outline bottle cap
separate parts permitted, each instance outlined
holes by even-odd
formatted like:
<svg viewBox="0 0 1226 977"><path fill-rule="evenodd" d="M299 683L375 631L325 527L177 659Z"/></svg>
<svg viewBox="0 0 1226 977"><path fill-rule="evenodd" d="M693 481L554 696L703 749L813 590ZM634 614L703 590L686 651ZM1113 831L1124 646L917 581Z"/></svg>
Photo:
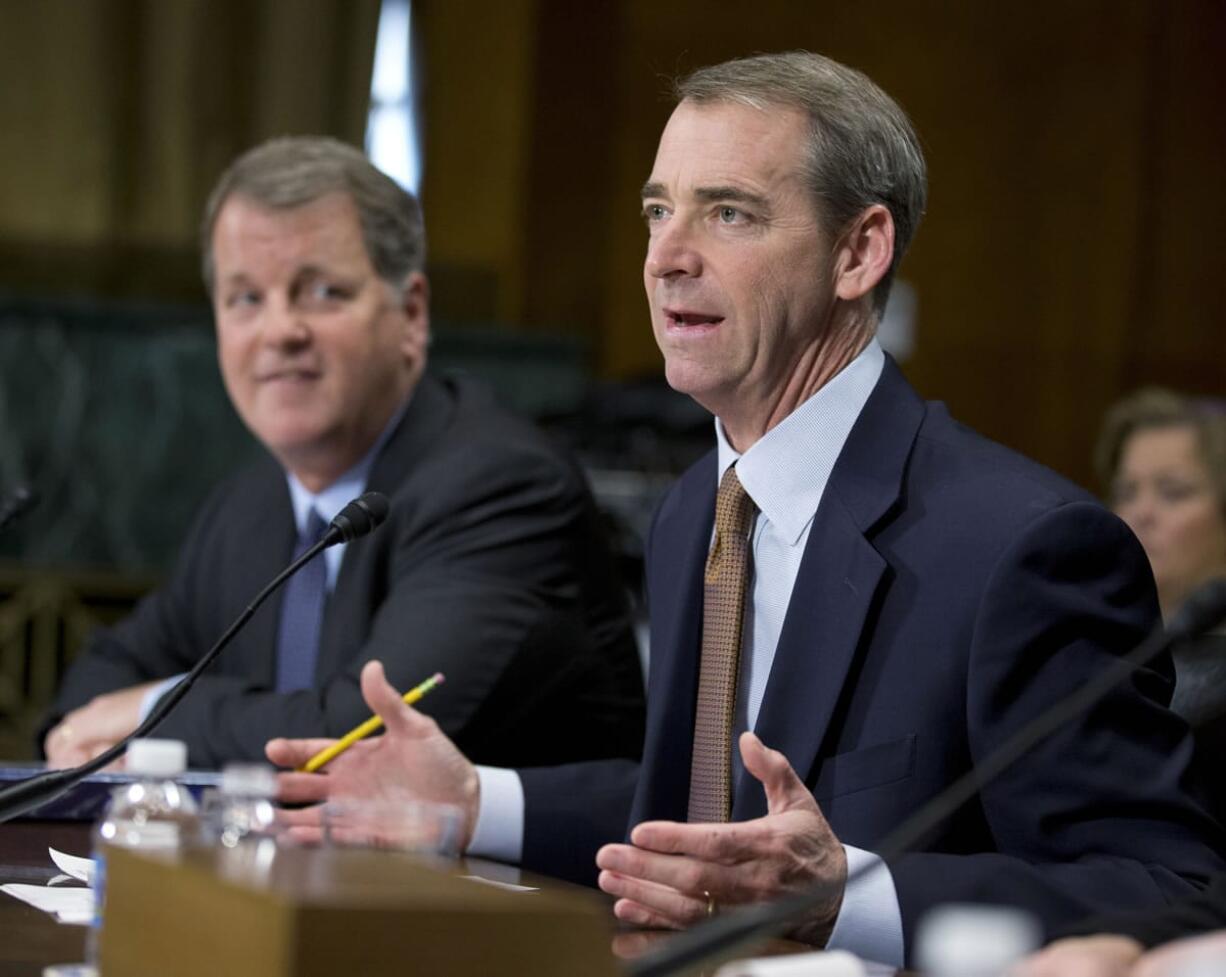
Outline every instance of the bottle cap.
<svg viewBox="0 0 1226 977"><path fill-rule="evenodd" d="M276 772L272 767L264 764L231 763L223 768L220 788L222 795L271 799L276 796L277 790Z"/></svg>
<svg viewBox="0 0 1226 977"><path fill-rule="evenodd" d="M130 743L126 753L125 768L128 773L140 776L165 777L173 777L182 774L186 768L187 751L186 744L181 741L162 739L137 739Z"/></svg>
<svg viewBox="0 0 1226 977"><path fill-rule="evenodd" d="M995 977L1041 944L1040 926L1034 917L1021 909L1000 906L948 904L935 907L920 920L916 941L916 958L920 971L946 977Z"/></svg>

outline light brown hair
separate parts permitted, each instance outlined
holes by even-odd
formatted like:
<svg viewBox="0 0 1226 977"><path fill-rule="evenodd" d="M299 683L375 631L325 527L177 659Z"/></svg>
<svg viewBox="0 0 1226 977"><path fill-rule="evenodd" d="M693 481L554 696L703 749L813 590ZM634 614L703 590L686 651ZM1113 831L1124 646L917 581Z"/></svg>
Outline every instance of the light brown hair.
<svg viewBox="0 0 1226 977"><path fill-rule="evenodd" d="M1220 401L1189 397L1164 388L1150 387L1139 390L1113 405L1107 413L1095 448L1094 459L1096 470L1109 498L1112 492L1127 441L1134 434L1140 431L1167 428L1188 428L1194 431L1200 459L1208 472L1222 511L1226 515L1226 404Z"/></svg>

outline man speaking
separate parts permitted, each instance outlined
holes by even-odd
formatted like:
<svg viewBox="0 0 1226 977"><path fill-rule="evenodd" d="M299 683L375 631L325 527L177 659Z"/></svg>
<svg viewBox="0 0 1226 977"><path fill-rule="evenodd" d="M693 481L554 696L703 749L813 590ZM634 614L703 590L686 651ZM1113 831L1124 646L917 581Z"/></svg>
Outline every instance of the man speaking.
<svg viewBox="0 0 1226 977"><path fill-rule="evenodd" d="M470 775L430 722L401 704L373 664L363 677L369 699L385 713L390 734L324 778L285 774L285 797L316 800L360 769L398 770L403 780L468 805L474 852L507 856L558 875L598 874L620 918L638 925L681 928L729 907L825 884L831 894L794 935L901 966L922 912L937 902L979 900L1024 906L1053 928L1105 907L1157 907L1221 869L1222 832L1189 790L1191 738L1169 710L1169 667L1144 672L1021 758L914 851L884 866L872 851L888 833L1052 702L1099 674L1145 636L1158 620L1153 584L1141 546L1119 520L1059 476L955 424L942 405L921 400L874 338L893 275L924 211L927 175L918 140L900 107L865 75L818 55L796 52L734 61L700 70L683 81L641 196L647 239L643 279L668 381L714 413L716 448L680 478L657 510L647 550L652 656L642 765L607 763ZM302 762L312 745L277 742L268 754L283 765Z"/></svg>
<svg viewBox="0 0 1226 977"><path fill-rule="evenodd" d="M320 137L267 142L234 162L210 197L203 222L204 279L214 306L221 371L230 400L269 455L219 487L200 512L169 580L120 625L97 636L68 672L43 744L51 764L73 765L95 755L126 734L292 556L310 546L344 504L367 489L381 491L392 501L388 521L376 534L324 551L262 609L159 729L159 734L184 739L196 767L259 757L271 736L337 736L369 715L357 685L362 663L378 657L398 684L409 686L440 670L448 678L425 707L470 755L500 764L533 765L587 758L638 756L642 732L642 682L622 595L582 476L536 430L497 407L478 388L425 373L430 322L419 203L351 147Z"/></svg>

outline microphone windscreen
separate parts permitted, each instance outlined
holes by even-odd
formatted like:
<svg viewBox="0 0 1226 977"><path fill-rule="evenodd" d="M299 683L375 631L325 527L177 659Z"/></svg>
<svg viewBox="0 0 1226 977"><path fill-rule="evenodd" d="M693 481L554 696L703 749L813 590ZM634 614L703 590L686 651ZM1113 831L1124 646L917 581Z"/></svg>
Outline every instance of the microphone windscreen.
<svg viewBox="0 0 1226 977"><path fill-rule="evenodd" d="M1202 585L1187 598L1167 626L1167 633L1173 638L1185 638L1201 634L1217 626L1226 616L1226 578L1216 578Z"/></svg>
<svg viewBox="0 0 1226 977"><path fill-rule="evenodd" d="M368 492L347 504L332 520L330 528L337 530L345 543L371 532L385 520L389 511L389 502L383 494L376 492Z"/></svg>

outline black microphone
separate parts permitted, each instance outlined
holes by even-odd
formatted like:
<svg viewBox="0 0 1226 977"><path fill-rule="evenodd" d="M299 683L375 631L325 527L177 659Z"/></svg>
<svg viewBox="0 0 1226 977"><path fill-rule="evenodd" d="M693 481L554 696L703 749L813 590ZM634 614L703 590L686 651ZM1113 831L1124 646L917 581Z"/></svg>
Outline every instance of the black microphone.
<svg viewBox="0 0 1226 977"><path fill-rule="evenodd" d="M1078 689L1028 722L980 763L929 800L918 811L888 834L876 848L877 857L888 864L924 841L931 832L1040 741L1083 712L1174 643L1203 632L1226 620L1226 577L1207 582L1189 597L1166 631L1160 627L1128 653ZM780 900L739 907L676 936L662 949L645 955L627 967L627 977L668 977L749 942L781 933L795 920L816 908L832 895L833 883L822 882ZM875 866L871 862L849 876L845 885Z"/></svg>
<svg viewBox="0 0 1226 977"><path fill-rule="evenodd" d="M122 754L131 740L148 735L186 694L221 651L247 622L257 609L282 583L323 550L337 543L350 541L370 532L383 522L390 510L386 496L376 492L368 492L348 504L332 521L323 537L296 559L263 588L239 616L184 677L163 696L145 719L133 731L97 757L74 768L46 771L0 790L0 823L22 815L62 795L86 777L106 766Z"/></svg>
<svg viewBox="0 0 1226 977"><path fill-rule="evenodd" d="M38 494L26 486L19 486L0 502L0 532L4 531L12 524L21 518L38 504L39 498Z"/></svg>
<svg viewBox="0 0 1226 977"><path fill-rule="evenodd" d="M329 546L336 542L348 542L370 532L385 520L389 510L389 502L385 496L377 492L368 492L350 502L332 519L324 537L324 545Z"/></svg>

